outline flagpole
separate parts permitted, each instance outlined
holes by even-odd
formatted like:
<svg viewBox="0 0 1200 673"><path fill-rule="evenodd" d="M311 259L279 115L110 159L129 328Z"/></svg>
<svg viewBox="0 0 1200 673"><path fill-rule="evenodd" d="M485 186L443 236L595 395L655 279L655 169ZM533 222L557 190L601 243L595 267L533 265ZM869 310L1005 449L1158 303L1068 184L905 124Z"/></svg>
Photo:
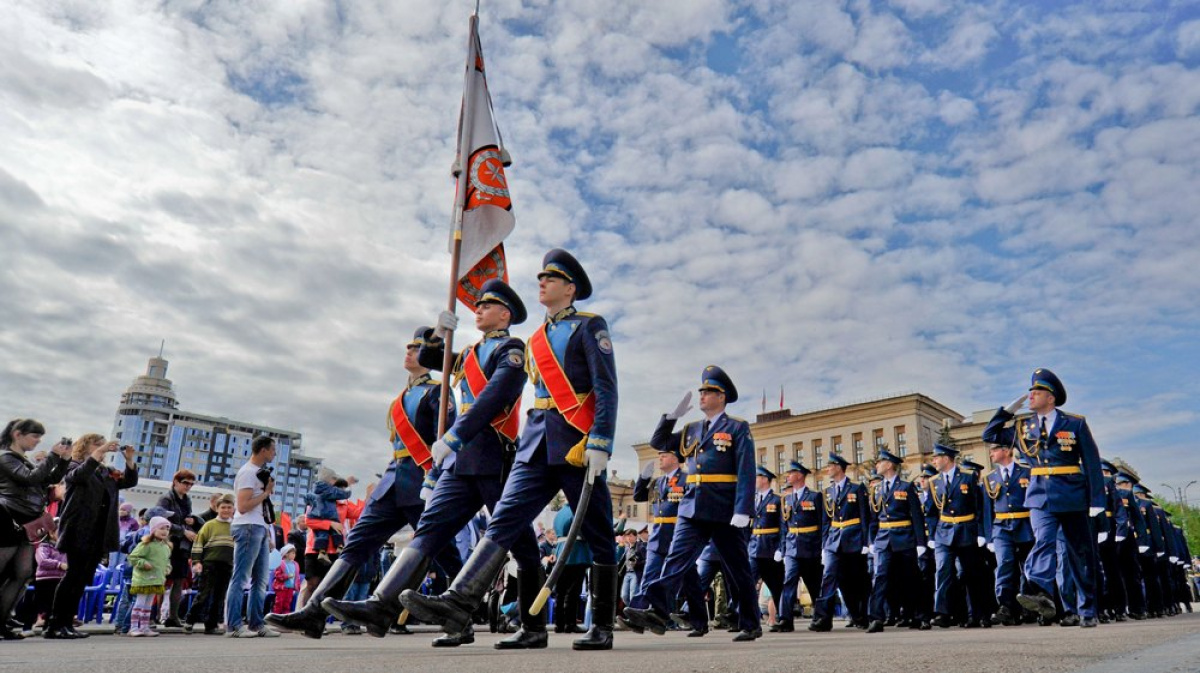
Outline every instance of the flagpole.
<svg viewBox="0 0 1200 673"><path fill-rule="evenodd" d="M478 57L475 47L477 40L478 3L469 20L468 45L458 143L458 155L455 162L456 180L456 194L452 217L452 227L453 237L451 253L450 281L447 311L454 313L457 306L457 291L459 283L462 225L466 193L469 176L463 174L470 170L467 164L471 145L471 132L473 128L474 94L475 61ZM453 331L447 331L444 338L443 378L441 382L438 421L438 437L442 436L447 429L449 398L453 364Z"/></svg>

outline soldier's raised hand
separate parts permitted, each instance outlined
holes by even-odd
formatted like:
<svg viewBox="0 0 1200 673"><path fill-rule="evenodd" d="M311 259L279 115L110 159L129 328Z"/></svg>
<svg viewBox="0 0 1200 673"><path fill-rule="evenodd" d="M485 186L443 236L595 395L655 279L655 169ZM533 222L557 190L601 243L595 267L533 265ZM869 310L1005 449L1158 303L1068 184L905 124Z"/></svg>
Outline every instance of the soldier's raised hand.
<svg viewBox="0 0 1200 673"><path fill-rule="evenodd" d="M1005 407L1005 411L1014 416L1023 406L1028 398L1028 394L1024 394Z"/></svg>
<svg viewBox="0 0 1200 673"><path fill-rule="evenodd" d="M644 479L649 479L652 477L655 470L655 461L648 461L641 471L640 476Z"/></svg>
<svg viewBox="0 0 1200 673"><path fill-rule="evenodd" d="M693 393L689 390L680 401L672 412L665 415L668 420L676 420L682 417L692 408L691 403Z"/></svg>

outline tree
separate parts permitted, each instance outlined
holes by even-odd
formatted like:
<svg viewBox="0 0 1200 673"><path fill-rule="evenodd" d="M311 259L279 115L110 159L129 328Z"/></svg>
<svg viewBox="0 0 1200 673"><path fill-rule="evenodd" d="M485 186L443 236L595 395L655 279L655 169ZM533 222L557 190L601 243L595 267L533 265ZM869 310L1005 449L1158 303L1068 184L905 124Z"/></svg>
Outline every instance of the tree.
<svg viewBox="0 0 1200 673"><path fill-rule="evenodd" d="M1200 555L1200 510L1193 507L1182 508L1178 502L1170 501L1165 499L1155 499L1164 510L1170 513L1172 523L1183 528L1189 549L1194 556Z"/></svg>

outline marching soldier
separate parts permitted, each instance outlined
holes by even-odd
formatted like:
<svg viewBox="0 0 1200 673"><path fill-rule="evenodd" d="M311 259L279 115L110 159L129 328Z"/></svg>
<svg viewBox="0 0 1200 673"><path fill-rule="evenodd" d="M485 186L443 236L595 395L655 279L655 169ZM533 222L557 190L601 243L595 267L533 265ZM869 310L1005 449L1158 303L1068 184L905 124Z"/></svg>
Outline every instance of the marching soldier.
<svg viewBox="0 0 1200 673"><path fill-rule="evenodd" d="M401 603L419 620L441 624L448 633L462 631L515 544L527 533L533 520L558 491L563 491L576 515L584 518L582 534L594 556L590 585L594 624L584 637L573 642L574 650L611 649L617 590L616 550L612 532L612 504L605 475L615 429L617 406L616 372L611 339L603 317L577 311L573 302L591 297L592 287L583 266L565 250L555 249L545 255L539 278L539 301L547 310L546 322L529 338L526 361L535 390L534 408L529 414L511 472L484 536L446 594L426 597L410 589L401 594ZM585 482L595 485L586 511L578 511L578 500ZM534 567L524 566L525 577L533 577ZM528 645L545 647L540 637Z"/></svg>
<svg viewBox="0 0 1200 673"><path fill-rule="evenodd" d="M651 445L656 447L679 446L681 455L688 459L688 488L681 503L673 541L661 576L645 587L648 608L627 607L624 614L629 623L661 635L665 632L671 607L683 578L694 566L709 541L714 542L722 560L722 568L734 594L739 616L739 630L734 642L752 641L762 636L760 619L748 555L748 530L753 512L755 467L755 451L748 422L725 414L726 405L738 399L737 389L721 367L709 366L703 371L700 392L700 409L706 417L703 422L686 424L680 432L674 432L675 422L690 409L691 393L687 394L673 412L664 415L653 435Z"/></svg>
<svg viewBox="0 0 1200 673"><path fill-rule="evenodd" d="M426 472L433 467L429 446L436 439L440 396L439 382L431 378L428 368L421 364L418 357L419 350L433 334L433 327L420 327L407 345L404 367L409 374L408 385L391 405L387 419L393 447L392 460L383 476L368 498L367 506L348 535L342 552L303 607L292 613L266 615L265 622L284 631L299 631L307 637L318 639L323 636L328 615L322 605L323 599L343 596L353 580L355 569L376 554L391 537L406 525L417 526L424 510L423 488L432 488L435 477ZM446 576L457 574L462 562L454 548L450 546L437 554L437 564Z"/></svg>
<svg viewBox="0 0 1200 673"><path fill-rule="evenodd" d="M798 582L802 579L811 598L815 601L819 591L822 573L822 555L821 544L824 532L829 525L825 517L822 492L807 489L806 480L811 471L797 461L791 461L785 477L793 490L784 500L782 525L786 527L783 554L785 573L780 597L779 620L769 630L776 632L794 632L793 612L798 592Z"/></svg>
<svg viewBox="0 0 1200 673"><path fill-rule="evenodd" d="M917 476L916 483L921 503L927 547L923 552L918 554L919 584L916 612L926 616L926 620L911 620L908 627L921 630L931 630L929 616L933 611L933 602L936 584L936 561L932 543L937 524L939 513L931 493L930 480L937 475L937 471L931 464L922 464L921 473Z"/></svg>
<svg viewBox="0 0 1200 673"><path fill-rule="evenodd" d="M661 446L658 455L658 467L663 474L656 479L652 479L654 463L649 463L635 484L633 495L634 502L649 502L653 527L647 547L647 556L640 587L630 604L632 607L645 608L648 604L645 594L645 588L661 575L671 544L678 518L678 510L686 489L686 475L680 468L678 455L673 446ZM701 637L707 633L708 627L706 604L698 573L695 566L684 575L681 593L687 603L689 619L692 628L688 637Z"/></svg>
<svg viewBox="0 0 1200 673"><path fill-rule="evenodd" d="M1021 583L1023 565L1034 542L1029 510L1023 505L1030 479L1030 469L1015 462L1012 447L993 444L989 446L989 457L995 468L983 482L985 493L985 520L984 535L988 542L988 548L995 554L995 595L998 606L994 621L1003 625L1017 625L1021 623L1022 610L1016 599Z"/></svg>
<svg viewBox="0 0 1200 673"><path fill-rule="evenodd" d="M430 449L441 471L409 546L400 553L369 599L357 603L326 598L322 606L337 618L366 625L369 634L382 638L403 610L398 598L403 590L418 587L424 579L429 559L453 542L454 536L485 506L492 512L500 499L504 478L510 469L518 434L521 392L527 379L524 367L524 342L508 334L511 325L524 323L528 313L518 295L504 282L495 278L483 284L475 311L475 327L485 334L480 341L454 357L453 378L459 389L460 412L452 426ZM536 537L529 527L514 542L512 551L520 569L518 578L521 630L495 645L500 649L545 646L545 615L532 616L527 612L542 584ZM433 338L423 345L418 356L424 365L439 369L444 361L444 334L457 328L457 316L445 311ZM462 632L434 640L434 646L455 646L475 641L470 622Z"/></svg>
<svg viewBox="0 0 1200 673"><path fill-rule="evenodd" d="M1117 621L1124 621L1127 603L1127 592L1119 567L1117 542L1114 538L1114 532L1120 525L1127 525L1129 514L1116 492L1115 475L1118 470L1110 461L1104 459L1100 461L1104 484L1106 505L1105 511L1093 519L1098 547L1099 558L1103 572L1098 574L1101 584L1101 611L1099 619L1104 624L1111 618Z"/></svg>
<svg viewBox="0 0 1200 673"><path fill-rule="evenodd" d="M919 576L916 558L926 550L926 542L924 520L918 491L912 483L901 479L898 471L904 460L885 450L880 450L876 465L883 482L870 494L870 506L875 515L871 526L875 564L873 585L870 597L868 634L884 631L885 611L888 596L894 591L900 598L899 603L906 617L921 622L928 621L928 616L920 612L915 593Z"/></svg>
<svg viewBox="0 0 1200 673"><path fill-rule="evenodd" d="M1154 504L1150 497L1150 489L1134 480L1132 491L1135 495L1140 516L1145 527L1137 532L1139 557L1147 600L1148 617L1161 618L1164 614L1166 597L1164 597L1158 569L1157 558L1165 555L1164 542L1158 517L1154 510Z"/></svg>
<svg viewBox="0 0 1200 673"><path fill-rule="evenodd" d="M1026 589L1017 597L1022 606L1050 620L1056 612L1054 599L1057 537L1061 530L1065 543L1065 560L1079 593L1079 612L1082 627L1097 627L1095 591L1098 560L1088 518L1104 512L1105 500L1097 447L1084 417L1059 411L1067 398L1065 387L1052 371L1042 368L1033 372L1029 392L995 414L982 434L985 442L1017 447L1034 462L1025 504L1030 508L1035 541L1026 565L1027 577ZM1027 399L1034 415L1014 428L1005 427Z"/></svg>
<svg viewBox="0 0 1200 673"><path fill-rule="evenodd" d="M1139 538L1139 531L1145 530L1145 523L1131 489L1132 479L1127 473L1118 471L1115 480L1115 497L1126 514L1125 518L1116 522L1114 529L1114 539L1117 550L1117 560L1126 594L1128 615L1130 619L1143 620L1146 616L1146 595L1142 579L1138 546L1143 544ZM1121 615L1117 615L1117 621L1121 621Z"/></svg>
<svg viewBox="0 0 1200 673"><path fill-rule="evenodd" d="M829 525L823 539L823 573L819 595L814 601L814 616L808 628L811 632L826 632L832 629L832 611L835 595L840 588L849 616L847 627L867 628L866 602L869 583L866 558L869 551L867 535L871 519L867 491L861 483L853 483L847 478L845 470L850 464L840 454L830 452L825 471L831 482L823 493L824 509Z"/></svg>
<svg viewBox="0 0 1200 673"><path fill-rule="evenodd" d="M938 511L938 520L933 539L936 563L935 612L934 624L942 629L952 625L952 598L950 588L954 580L957 565L961 565L963 582L966 586L971 611L966 627L991 627L990 612L983 609L989 604L986 570L980 548L986 544L982 526L983 506L983 494L976 478L955 465L957 449L936 443L931 461L940 474L930 479L931 496Z"/></svg>
<svg viewBox="0 0 1200 673"><path fill-rule="evenodd" d="M782 500L771 488L776 475L764 466L758 466L756 473L755 511L749 546L749 555L751 571L753 581L761 580L766 585L775 604L776 615L780 615L784 568L782 547L785 534L782 527Z"/></svg>

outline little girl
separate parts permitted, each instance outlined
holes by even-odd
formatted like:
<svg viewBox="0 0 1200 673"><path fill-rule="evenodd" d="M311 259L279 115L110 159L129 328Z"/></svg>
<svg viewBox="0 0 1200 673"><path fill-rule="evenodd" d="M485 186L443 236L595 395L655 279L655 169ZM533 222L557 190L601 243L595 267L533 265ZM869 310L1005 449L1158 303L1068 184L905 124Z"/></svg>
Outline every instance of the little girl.
<svg viewBox="0 0 1200 673"><path fill-rule="evenodd" d="M129 595L137 597L132 610L132 623L129 635L133 637L145 636L152 637L160 634L150 629L151 612L155 598L163 594L166 576L170 569L171 544L168 540L171 530L171 523L167 518L155 516L148 524L149 532L129 555L127 562L133 569L133 576Z"/></svg>
<svg viewBox="0 0 1200 673"><path fill-rule="evenodd" d="M295 560L296 554L295 545L287 544L281 549L282 559L274 574L273 589L275 593L273 612L279 614L285 614L292 611L292 601L296 592L299 567Z"/></svg>

